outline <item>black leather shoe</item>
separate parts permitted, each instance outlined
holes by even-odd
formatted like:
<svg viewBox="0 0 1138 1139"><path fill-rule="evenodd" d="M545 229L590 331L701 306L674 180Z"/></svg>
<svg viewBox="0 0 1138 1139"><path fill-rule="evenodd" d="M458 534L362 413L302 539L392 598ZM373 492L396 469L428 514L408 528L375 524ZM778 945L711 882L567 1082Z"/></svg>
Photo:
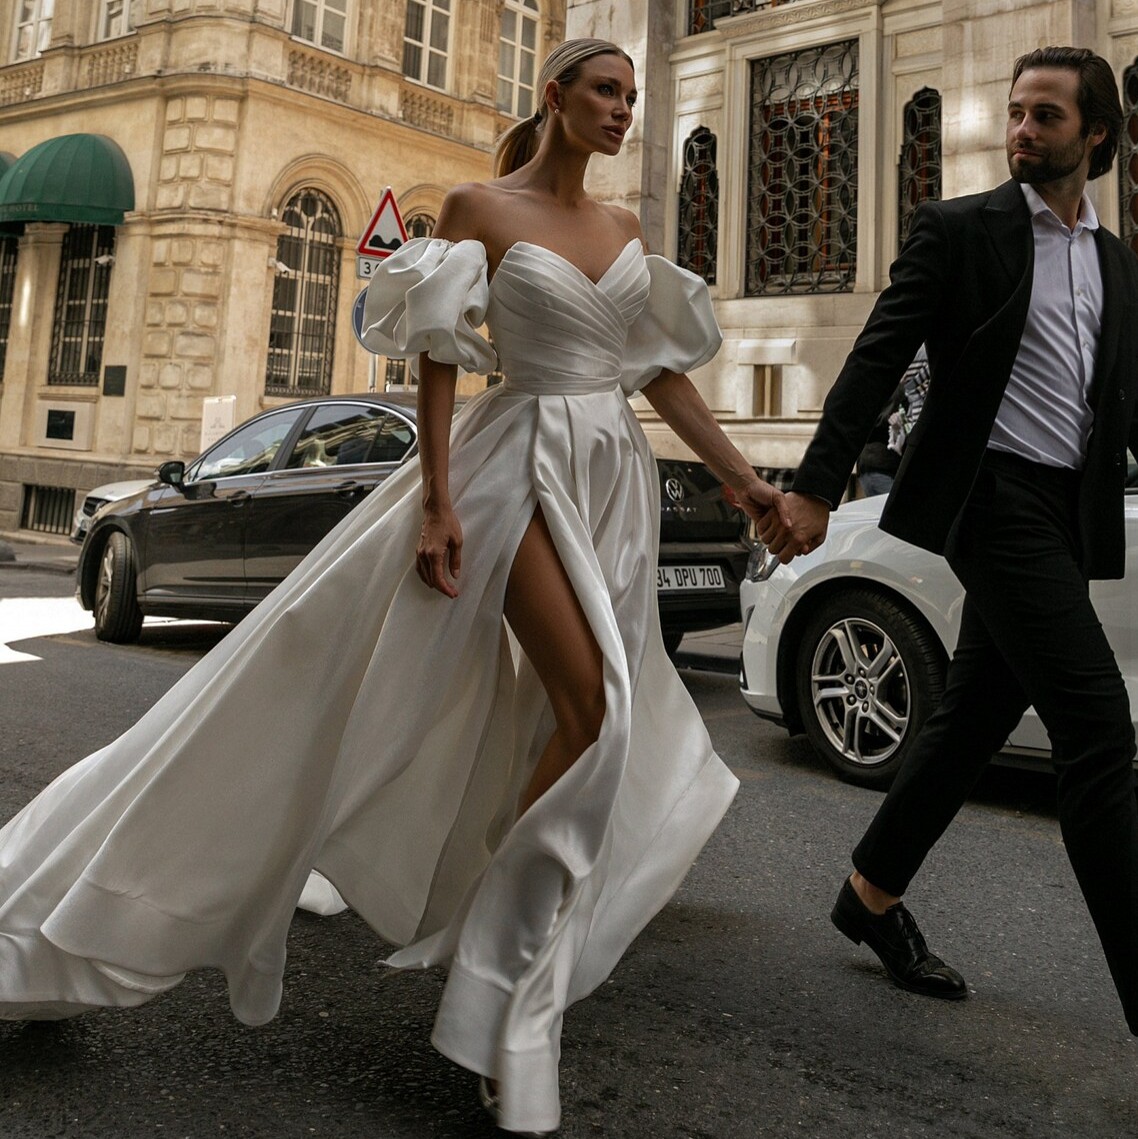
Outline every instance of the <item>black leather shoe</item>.
<svg viewBox="0 0 1138 1139"><path fill-rule="evenodd" d="M945 999L963 999L969 994L963 977L930 951L914 919L902 903L896 903L882 915L876 915L865 906L847 878L839 894L831 915L834 925L855 944L866 943L878 956L892 980L900 987L919 994Z"/></svg>

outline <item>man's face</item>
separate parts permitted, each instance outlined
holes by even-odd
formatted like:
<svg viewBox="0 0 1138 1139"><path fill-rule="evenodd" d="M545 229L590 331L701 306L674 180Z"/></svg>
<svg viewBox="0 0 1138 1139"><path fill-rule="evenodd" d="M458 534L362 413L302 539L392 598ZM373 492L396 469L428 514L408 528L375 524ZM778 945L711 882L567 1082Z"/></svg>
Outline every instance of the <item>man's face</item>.
<svg viewBox="0 0 1138 1139"><path fill-rule="evenodd" d="M1084 133L1081 113L1077 104L1078 74L1073 69L1049 67L1025 70L1014 85L1009 97L1006 144L1009 167L1012 177L1018 182L1038 185L1056 181L1078 173L1085 179L1091 152L1104 136L1102 128Z"/></svg>

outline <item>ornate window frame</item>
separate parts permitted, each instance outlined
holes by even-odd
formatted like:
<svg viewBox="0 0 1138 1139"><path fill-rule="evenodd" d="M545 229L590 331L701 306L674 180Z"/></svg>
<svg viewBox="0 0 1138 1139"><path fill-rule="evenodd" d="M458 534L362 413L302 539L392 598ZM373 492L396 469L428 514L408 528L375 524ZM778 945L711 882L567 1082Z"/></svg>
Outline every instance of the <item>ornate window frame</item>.
<svg viewBox="0 0 1138 1139"><path fill-rule="evenodd" d="M851 292L856 281L860 106L861 102L859 40L855 37L754 59L750 64L751 92L747 155L748 175L744 293L749 296Z"/></svg>
<svg viewBox="0 0 1138 1139"><path fill-rule="evenodd" d="M716 135L702 122L685 139L682 152L682 170L678 205L677 264L702 277L709 285L715 283L717 274L718 246L719 192Z"/></svg>
<svg viewBox="0 0 1138 1139"><path fill-rule="evenodd" d="M1120 87L1122 96L1123 128L1120 134L1117 161L1118 177L1119 237L1138 253L1138 57L1122 70Z"/></svg>
<svg viewBox="0 0 1138 1139"><path fill-rule="evenodd" d="M292 192L280 210L281 221L289 228L278 237L265 370L265 394L296 397L329 394L331 390L336 334L343 227L340 209L327 193L307 185Z"/></svg>
<svg viewBox="0 0 1138 1139"><path fill-rule="evenodd" d="M942 126L942 99L940 91L925 85L905 103L902 112L901 140L897 174L898 190L898 249L905 242L915 209L924 201L939 200L943 189Z"/></svg>

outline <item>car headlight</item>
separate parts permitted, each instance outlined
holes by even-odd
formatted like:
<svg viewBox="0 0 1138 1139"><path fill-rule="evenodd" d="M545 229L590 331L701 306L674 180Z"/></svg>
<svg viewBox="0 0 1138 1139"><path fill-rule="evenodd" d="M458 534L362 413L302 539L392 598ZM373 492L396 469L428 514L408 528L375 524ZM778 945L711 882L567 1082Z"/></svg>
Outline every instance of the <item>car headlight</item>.
<svg viewBox="0 0 1138 1139"><path fill-rule="evenodd" d="M752 538L750 543L751 548L745 572L745 579L752 582L758 582L765 581L771 577L780 564L778 555L772 553L760 539Z"/></svg>

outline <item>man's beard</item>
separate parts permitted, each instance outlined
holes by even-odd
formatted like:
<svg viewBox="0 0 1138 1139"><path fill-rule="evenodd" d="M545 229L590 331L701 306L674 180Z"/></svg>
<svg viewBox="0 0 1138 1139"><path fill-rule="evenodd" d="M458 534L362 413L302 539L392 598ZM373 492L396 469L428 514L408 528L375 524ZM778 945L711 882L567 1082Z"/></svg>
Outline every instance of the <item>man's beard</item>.
<svg viewBox="0 0 1138 1139"><path fill-rule="evenodd" d="M1037 160L1018 164L1012 147L1008 148L1008 162L1012 178L1017 182L1036 185L1052 182L1068 176L1078 169L1083 160L1085 143L1081 137L1062 149L1038 156Z"/></svg>

